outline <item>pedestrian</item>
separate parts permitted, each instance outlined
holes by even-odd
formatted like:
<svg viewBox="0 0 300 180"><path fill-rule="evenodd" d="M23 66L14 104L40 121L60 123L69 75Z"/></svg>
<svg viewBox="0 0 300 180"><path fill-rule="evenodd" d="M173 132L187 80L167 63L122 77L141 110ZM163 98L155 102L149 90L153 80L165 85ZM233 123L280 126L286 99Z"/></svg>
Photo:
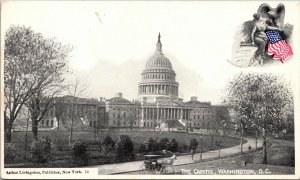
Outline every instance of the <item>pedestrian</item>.
<svg viewBox="0 0 300 180"><path fill-rule="evenodd" d="M191 155L193 161L194 155L194 151L195 150L191 149Z"/></svg>

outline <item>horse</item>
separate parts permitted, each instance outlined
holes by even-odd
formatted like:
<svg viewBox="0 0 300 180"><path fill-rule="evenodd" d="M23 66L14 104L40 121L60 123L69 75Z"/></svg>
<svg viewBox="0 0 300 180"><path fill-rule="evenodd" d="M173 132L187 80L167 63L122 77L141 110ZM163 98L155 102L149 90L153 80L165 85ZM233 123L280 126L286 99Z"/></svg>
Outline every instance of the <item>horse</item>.
<svg viewBox="0 0 300 180"><path fill-rule="evenodd" d="M166 170L167 166L168 166L172 167L173 171L173 173L175 172L174 169L173 164L175 159L176 160L177 160L177 156L175 155L174 155L168 159L163 159L160 163L161 168L160 166L160 171L162 174L163 170L166 174Z"/></svg>

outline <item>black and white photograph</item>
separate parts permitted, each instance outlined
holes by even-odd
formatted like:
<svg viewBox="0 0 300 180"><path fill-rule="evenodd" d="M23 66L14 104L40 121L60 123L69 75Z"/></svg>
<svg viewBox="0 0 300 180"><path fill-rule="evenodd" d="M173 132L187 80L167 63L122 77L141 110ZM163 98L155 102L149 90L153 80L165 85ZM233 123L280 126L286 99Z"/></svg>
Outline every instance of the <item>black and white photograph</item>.
<svg viewBox="0 0 300 180"><path fill-rule="evenodd" d="M298 125L300 89L299 36L300 1L109 1L16 1L1 1L1 179L151 179L155 178L196 179L299 179L299 161L297 153L299 135L296 131Z"/></svg>

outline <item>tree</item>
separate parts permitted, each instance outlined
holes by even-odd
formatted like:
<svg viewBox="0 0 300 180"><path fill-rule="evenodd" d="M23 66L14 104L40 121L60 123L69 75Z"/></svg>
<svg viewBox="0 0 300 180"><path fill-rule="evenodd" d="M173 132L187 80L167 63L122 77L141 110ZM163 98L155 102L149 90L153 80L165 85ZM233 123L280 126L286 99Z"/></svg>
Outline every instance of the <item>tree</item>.
<svg viewBox="0 0 300 180"><path fill-rule="evenodd" d="M125 161L132 160L134 157L133 151L134 149L134 145L131 139L128 135L120 135L118 141L116 143L116 157L120 162Z"/></svg>
<svg viewBox="0 0 300 180"><path fill-rule="evenodd" d="M65 46L53 39L45 39L40 33L36 33L27 27L21 26L11 26L7 31L5 35L4 58L4 79L5 87L4 89L5 99L4 120L6 141L11 142L11 132L12 126L22 107L32 96L46 86L55 82L59 82L63 80L62 75L65 71L67 67L65 61L71 49L67 46Z"/></svg>
<svg viewBox="0 0 300 180"><path fill-rule="evenodd" d="M173 138L170 143L170 145L167 150L171 151L172 152L176 152L178 149L179 145L177 141L175 141L177 140Z"/></svg>
<svg viewBox="0 0 300 180"><path fill-rule="evenodd" d="M190 149L192 150L196 150L198 145L199 145L199 142L194 138L190 140Z"/></svg>
<svg viewBox="0 0 300 180"><path fill-rule="evenodd" d="M65 111L66 107L65 108L66 104L64 102L64 98L60 97L55 97L53 103L55 104L54 111L57 122L57 131L61 130L60 129L60 124L62 124L62 122L61 121Z"/></svg>
<svg viewBox="0 0 300 180"><path fill-rule="evenodd" d="M77 110L77 108L79 97L81 97L85 95L87 90L87 85L83 83L83 81L76 77L74 81L70 84L68 86L68 93L71 100L70 105L69 117L71 122L70 123L69 132L70 130L69 139L69 146L71 146L73 135L74 121L83 118L84 114L81 112Z"/></svg>
<svg viewBox="0 0 300 180"><path fill-rule="evenodd" d="M152 138L150 138L144 142L145 151L148 152L154 152L159 150L159 143L158 143L156 138L155 140Z"/></svg>
<svg viewBox="0 0 300 180"><path fill-rule="evenodd" d="M54 101L55 95L59 93L62 88L62 86L54 84L51 88L49 84L49 86L46 86L38 90L31 97L26 103L26 105L30 113L31 120L32 124L32 128L33 136L34 140L37 140L38 134L38 125L41 120L43 120L47 112L54 109L55 105Z"/></svg>
<svg viewBox="0 0 300 180"><path fill-rule="evenodd" d="M219 135L221 130L223 130L223 135L225 134L225 130L229 127L230 122L230 118L228 108L225 106L217 106L215 107L215 111L214 122L213 120L210 126L211 130L209 132L211 136L211 146L213 146L214 138L215 135Z"/></svg>
<svg viewBox="0 0 300 180"><path fill-rule="evenodd" d="M115 144L115 143L112 138L108 135L106 135L106 136L103 140L102 145L103 145L105 149L105 153L111 152L114 148Z"/></svg>
<svg viewBox="0 0 300 180"><path fill-rule="evenodd" d="M160 150L164 150L168 149L169 145L170 147L170 142L168 138L161 138L159 144L159 146Z"/></svg>
<svg viewBox="0 0 300 180"><path fill-rule="evenodd" d="M228 87L228 93L227 98L229 103L232 107L236 114L236 119L241 125L242 129L249 127L254 124L258 127L263 139L263 163L267 163L267 148L266 150L267 137L274 132L278 132L282 126L284 122L285 117L284 117L286 109L290 104L293 100L291 90L288 84L280 77L275 75L263 73L262 74L254 73L241 73L236 76L233 80L229 82Z"/></svg>

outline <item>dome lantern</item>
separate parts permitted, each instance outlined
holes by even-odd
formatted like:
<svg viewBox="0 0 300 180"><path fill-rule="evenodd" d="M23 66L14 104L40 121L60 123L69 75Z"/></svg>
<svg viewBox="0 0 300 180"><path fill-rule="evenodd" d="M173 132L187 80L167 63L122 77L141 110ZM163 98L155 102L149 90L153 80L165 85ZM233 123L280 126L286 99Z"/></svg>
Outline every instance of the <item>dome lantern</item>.
<svg viewBox="0 0 300 180"><path fill-rule="evenodd" d="M156 53L162 53L162 45L160 39L161 35L160 37L160 33L159 32L158 39L156 46Z"/></svg>

